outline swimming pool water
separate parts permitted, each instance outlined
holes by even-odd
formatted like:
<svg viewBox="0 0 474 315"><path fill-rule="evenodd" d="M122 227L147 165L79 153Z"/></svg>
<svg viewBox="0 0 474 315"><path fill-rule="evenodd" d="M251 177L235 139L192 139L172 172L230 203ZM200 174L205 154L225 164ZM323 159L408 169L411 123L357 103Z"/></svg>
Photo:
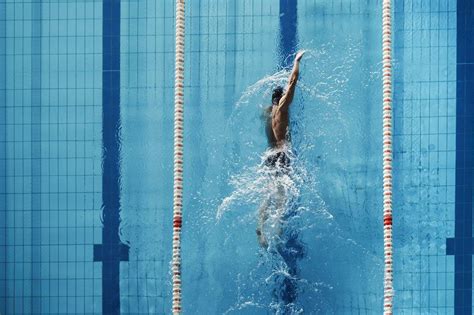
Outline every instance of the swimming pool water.
<svg viewBox="0 0 474 315"><path fill-rule="evenodd" d="M189 1L186 5L185 145L185 185L182 260L184 313L202 314L381 314L383 262L381 164L381 0L263 0L217 1ZM60 0L0 1L0 314L170 314L171 305L170 269L172 221L174 41L174 1ZM470 77L473 5L468 0L394 1L394 246L395 314L471 314L472 308L472 123ZM301 74L291 112L293 174L285 183L290 191L282 238L269 228L270 250L260 249L255 232L258 208L271 186L271 180L263 170L261 162L267 148L262 113L270 103L272 87L285 82L294 53L301 48L307 50L301 65Z"/></svg>

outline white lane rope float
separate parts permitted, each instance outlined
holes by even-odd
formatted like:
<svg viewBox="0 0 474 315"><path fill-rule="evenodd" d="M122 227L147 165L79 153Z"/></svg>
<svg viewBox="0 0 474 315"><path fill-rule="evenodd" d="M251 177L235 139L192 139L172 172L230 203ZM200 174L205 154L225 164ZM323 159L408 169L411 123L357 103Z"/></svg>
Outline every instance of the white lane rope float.
<svg viewBox="0 0 474 315"><path fill-rule="evenodd" d="M393 314L393 269L392 264L393 260L392 233L392 159L393 155L392 146L392 31L391 0L383 0L382 9L383 29L382 27L383 55L383 211L384 235L384 315L389 315Z"/></svg>
<svg viewBox="0 0 474 315"><path fill-rule="evenodd" d="M173 205L173 227L172 272L172 310L173 314L181 314L182 310L181 303L181 238L182 218L183 196L183 119L184 97L184 52L185 30L185 0L176 0L176 16L175 25L176 29L175 48L175 87L174 110L174 182Z"/></svg>

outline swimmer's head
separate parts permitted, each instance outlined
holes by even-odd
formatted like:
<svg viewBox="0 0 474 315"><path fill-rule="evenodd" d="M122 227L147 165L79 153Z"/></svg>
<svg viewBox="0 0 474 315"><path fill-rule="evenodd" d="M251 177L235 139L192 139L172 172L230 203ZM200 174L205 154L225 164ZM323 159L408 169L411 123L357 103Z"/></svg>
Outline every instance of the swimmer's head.
<svg viewBox="0 0 474 315"><path fill-rule="evenodd" d="M280 85L273 90L272 97L272 105L278 105L279 102L284 92L283 88Z"/></svg>

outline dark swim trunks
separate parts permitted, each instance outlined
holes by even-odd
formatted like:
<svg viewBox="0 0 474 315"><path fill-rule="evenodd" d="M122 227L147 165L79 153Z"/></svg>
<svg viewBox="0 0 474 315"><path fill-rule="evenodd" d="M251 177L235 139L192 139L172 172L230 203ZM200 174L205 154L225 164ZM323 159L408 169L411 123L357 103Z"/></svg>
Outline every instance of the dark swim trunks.
<svg viewBox="0 0 474 315"><path fill-rule="evenodd" d="M285 174L289 172L290 170L290 162L291 162L290 158L286 152L284 151L281 151L273 153L267 157L264 163L264 165L270 168L273 168L279 172L277 173Z"/></svg>

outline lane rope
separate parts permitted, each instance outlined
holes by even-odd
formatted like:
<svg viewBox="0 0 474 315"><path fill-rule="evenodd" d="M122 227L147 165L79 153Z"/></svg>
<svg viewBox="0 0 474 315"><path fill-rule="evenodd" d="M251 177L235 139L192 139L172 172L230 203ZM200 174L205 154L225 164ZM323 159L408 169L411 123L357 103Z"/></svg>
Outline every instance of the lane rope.
<svg viewBox="0 0 474 315"><path fill-rule="evenodd" d="M392 29L391 0L383 0L382 9L382 15L383 23L382 27L383 70L383 202L384 246L384 314L389 315L393 314L393 281L392 230L392 159L393 155L392 146Z"/></svg>
<svg viewBox="0 0 474 315"><path fill-rule="evenodd" d="M182 217L183 195L183 120L184 98L184 56L185 22L185 0L176 0L176 18L175 25L176 29L175 48L175 80L174 111L174 181L173 204L173 238L172 261L172 310L173 314L181 314L182 310L181 303L181 242Z"/></svg>

